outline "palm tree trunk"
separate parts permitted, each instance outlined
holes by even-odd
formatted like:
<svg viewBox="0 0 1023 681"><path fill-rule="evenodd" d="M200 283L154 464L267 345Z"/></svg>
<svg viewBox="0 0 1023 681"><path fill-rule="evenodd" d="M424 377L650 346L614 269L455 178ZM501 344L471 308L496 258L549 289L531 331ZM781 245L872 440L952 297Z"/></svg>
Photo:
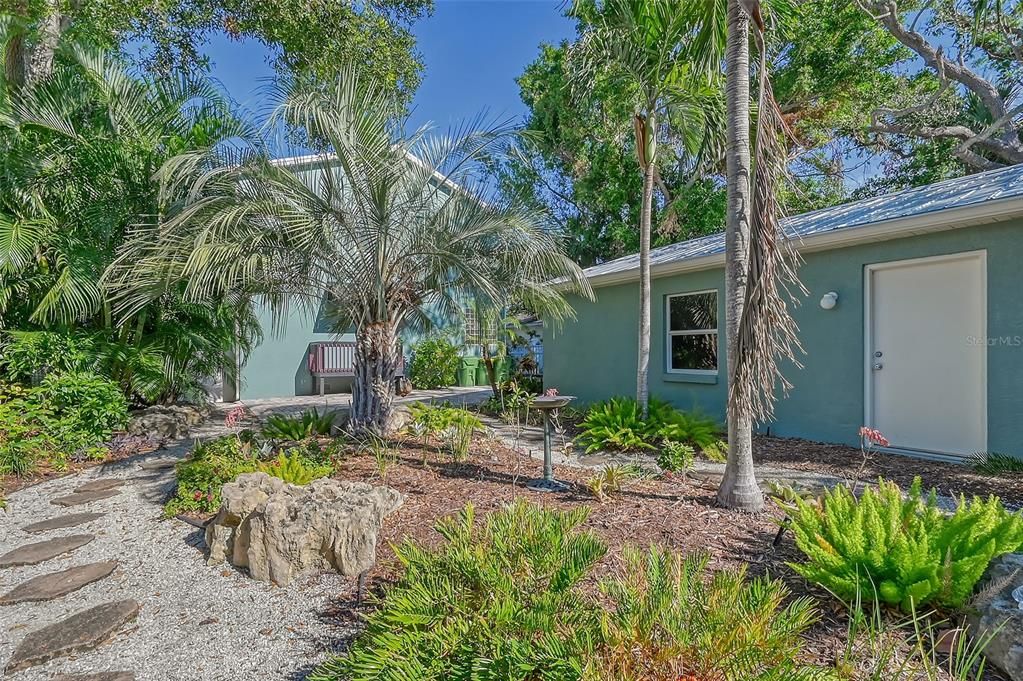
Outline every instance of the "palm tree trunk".
<svg viewBox="0 0 1023 681"><path fill-rule="evenodd" d="M398 366L398 354L395 327L391 322L378 322L365 325L357 330L354 361L354 381L349 427L356 432L369 432L382 435L389 434L392 429L392 404L394 392L394 383Z"/></svg>
<svg viewBox="0 0 1023 681"><path fill-rule="evenodd" d="M39 22L38 31L38 38L28 51L25 69L25 82L29 84L35 84L50 77L53 73L55 53L62 33L67 27L67 21L62 13L60 0L48 0L46 14Z"/></svg>
<svg viewBox="0 0 1023 681"><path fill-rule="evenodd" d="M736 384L734 370L737 365L739 328L746 299L752 200L751 183L750 125L749 14L739 0L728 0L726 67L727 139L726 154L727 192L726 245L726 354L729 396L727 414L728 438L728 454L725 472L718 494L718 502L725 507L754 512L761 511L764 503L763 494L756 481L752 455L752 414L741 406L749 401L733 399L734 391L746 389Z"/></svg>
<svg viewBox="0 0 1023 681"><path fill-rule="evenodd" d="M643 127L642 134L637 134L637 152L643 172L643 190L640 223L640 307L639 316L637 376L637 400L645 418L648 410L649 389L648 380L650 355L651 313L650 256L653 190L655 177L654 147L656 131L654 115L652 112L644 122L640 116L637 124Z"/></svg>
<svg viewBox="0 0 1023 681"><path fill-rule="evenodd" d="M4 53L4 76L9 88L16 88L24 84L26 64L25 44L24 35L20 27L15 29L14 35L9 38ZM15 16L24 19L27 12L27 0L21 0L14 5L12 12Z"/></svg>

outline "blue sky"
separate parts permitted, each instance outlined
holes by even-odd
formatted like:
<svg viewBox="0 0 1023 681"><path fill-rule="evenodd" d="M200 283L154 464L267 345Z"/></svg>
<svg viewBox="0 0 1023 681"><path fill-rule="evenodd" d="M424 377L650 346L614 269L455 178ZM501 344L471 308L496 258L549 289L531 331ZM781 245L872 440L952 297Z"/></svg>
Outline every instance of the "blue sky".
<svg viewBox="0 0 1023 681"><path fill-rule="evenodd" d="M412 122L417 125L430 121L445 127L485 111L491 116L521 116L526 112L514 80L535 57L542 42L557 42L574 34L574 22L562 16L562 0L436 0L436 10L432 16L417 23L414 29L425 66L423 81L413 101ZM261 45L252 41L237 43L218 36L207 48L213 62L212 75L220 80L234 99L247 108L259 110L258 90L273 71L267 64L267 52Z"/></svg>

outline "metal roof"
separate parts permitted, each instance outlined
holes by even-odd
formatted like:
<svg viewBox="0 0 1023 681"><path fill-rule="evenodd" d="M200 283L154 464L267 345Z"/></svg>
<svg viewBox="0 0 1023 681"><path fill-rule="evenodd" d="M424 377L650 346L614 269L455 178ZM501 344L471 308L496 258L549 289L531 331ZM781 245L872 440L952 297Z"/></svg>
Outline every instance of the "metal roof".
<svg viewBox="0 0 1023 681"><path fill-rule="evenodd" d="M1006 199L1023 198L1023 164L935 183L886 195L869 198L798 215L783 220L783 226L787 234L797 239L855 229L890 221L899 220ZM651 250L651 267L725 253L724 233L717 233ZM639 254L634 254L585 269L587 277L603 277L639 269Z"/></svg>

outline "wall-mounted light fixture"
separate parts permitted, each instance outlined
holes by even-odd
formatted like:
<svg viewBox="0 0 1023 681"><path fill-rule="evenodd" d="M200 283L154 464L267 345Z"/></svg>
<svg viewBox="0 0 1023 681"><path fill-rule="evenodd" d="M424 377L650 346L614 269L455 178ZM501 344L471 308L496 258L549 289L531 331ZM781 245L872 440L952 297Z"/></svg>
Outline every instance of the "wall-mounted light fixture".
<svg viewBox="0 0 1023 681"><path fill-rule="evenodd" d="M837 305L838 299L838 293L833 291L832 291L825 294L820 301L820 307L825 310L831 310Z"/></svg>

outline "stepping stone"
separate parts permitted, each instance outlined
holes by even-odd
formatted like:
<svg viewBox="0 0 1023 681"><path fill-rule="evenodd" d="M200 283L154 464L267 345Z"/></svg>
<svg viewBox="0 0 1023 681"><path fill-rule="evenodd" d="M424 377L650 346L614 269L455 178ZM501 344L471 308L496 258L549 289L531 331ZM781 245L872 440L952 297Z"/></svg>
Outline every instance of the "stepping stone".
<svg viewBox="0 0 1023 681"><path fill-rule="evenodd" d="M0 568L4 568L28 565L34 565L75 550L93 541L95 535L86 534L82 535L73 535L25 545L8 552L0 556Z"/></svg>
<svg viewBox="0 0 1023 681"><path fill-rule="evenodd" d="M74 489L74 492L79 493L110 490L121 486L127 482L123 479L111 478L93 480Z"/></svg>
<svg viewBox="0 0 1023 681"><path fill-rule="evenodd" d="M105 561L70 568L65 570L38 576L20 584L6 594L0 597L0 606L27 602L46 601L61 597L109 575L118 565L118 561Z"/></svg>
<svg viewBox="0 0 1023 681"><path fill-rule="evenodd" d="M77 513L69 515L60 516L21 527L23 531L30 533L39 533L57 529L62 529L76 526L90 522L103 516L103 513Z"/></svg>
<svg viewBox="0 0 1023 681"><path fill-rule="evenodd" d="M68 507L75 506L112 497L120 494L120 490L115 489L78 492L51 500L51 504Z"/></svg>
<svg viewBox="0 0 1023 681"><path fill-rule="evenodd" d="M10 673L41 664L58 657L66 656L93 649L112 637L122 626L136 618L139 612L139 604L133 600L123 600L103 604L77 613L63 620L29 633L20 643L6 666L5 673Z"/></svg>
<svg viewBox="0 0 1023 681"><path fill-rule="evenodd" d="M169 469L174 467L178 463L179 459L159 459L157 460L143 462L139 465L143 470L156 471Z"/></svg>
<svg viewBox="0 0 1023 681"><path fill-rule="evenodd" d="M105 672L85 674L59 674L53 677L52 681L135 681L136 677L134 672L124 671L117 672Z"/></svg>

